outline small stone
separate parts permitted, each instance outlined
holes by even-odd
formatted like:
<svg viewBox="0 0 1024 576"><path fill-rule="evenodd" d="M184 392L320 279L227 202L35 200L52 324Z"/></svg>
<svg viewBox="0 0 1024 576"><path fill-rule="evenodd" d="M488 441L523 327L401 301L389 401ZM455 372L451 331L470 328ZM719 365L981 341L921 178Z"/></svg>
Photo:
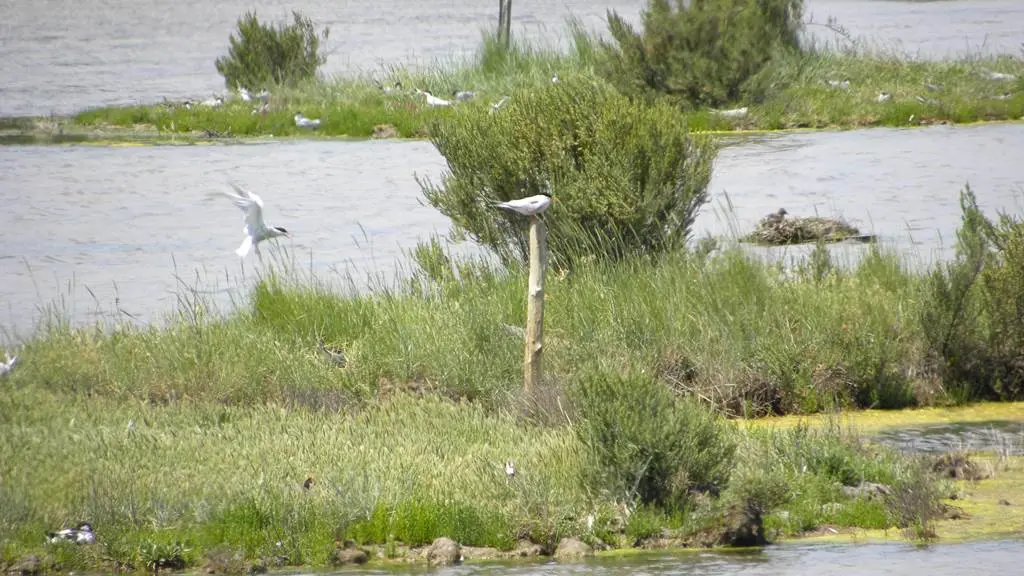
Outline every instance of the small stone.
<svg viewBox="0 0 1024 576"><path fill-rule="evenodd" d="M382 124L374 127L372 135L372 139L382 139L395 138L399 136L399 132L395 126L388 124Z"/></svg>
<svg viewBox="0 0 1024 576"><path fill-rule="evenodd" d="M336 548L331 556L330 561L333 566L340 566L354 564L365 564L368 560L368 555L365 551L358 548L350 541L346 541L341 548Z"/></svg>
<svg viewBox="0 0 1024 576"><path fill-rule="evenodd" d="M489 547L473 547L465 546L460 548L465 560L491 560L500 558L504 555L497 548Z"/></svg>
<svg viewBox="0 0 1024 576"><path fill-rule="evenodd" d="M42 572L42 563L40 559L37 555L30 555L25 557L24 557L9 567L8 574L26 576L33 576Z"/></svg>
<svg viewBox="0 0 1024 576"><path fill-rule="evenodd" d="M858 486L854 487L848 486L844 486L840 489L844 494L852 498L865 497L870 500L876 497L882 497L891 494L891 488L883 484L868 482L863 482Z"/></svg>
<svg viewBox="0 0 1024 576"><path fill-rule="evenodd" d="M844 507L841 503L831 502L821 505L821 511L826 514L835 514L844 509Z"/></svg>
<svg viewBox="0 0 1024 576"><path fill-rule="evenodd" d="M426 551L426 557L429 565L434 566L447 566L454 565L462 561L462 556L460 544L446 537L439 537L433 541Z"/></svg>
<svg viewBox="0 0 1024 576"><path fill-rule="evenodd" d="M519 540L514 550L510 551L506 555L511 558L521 558L541 556L544 552L543 546L528 540Z"/></svg>
<svg viewBox="0 0 1024 576"><path fill-rule="evenodd" d="M591 547L585 543L575 538L563 538L559 543L557 548L554 553L555 560L578 560L589 556L593 556L594 553Z"/></svg>

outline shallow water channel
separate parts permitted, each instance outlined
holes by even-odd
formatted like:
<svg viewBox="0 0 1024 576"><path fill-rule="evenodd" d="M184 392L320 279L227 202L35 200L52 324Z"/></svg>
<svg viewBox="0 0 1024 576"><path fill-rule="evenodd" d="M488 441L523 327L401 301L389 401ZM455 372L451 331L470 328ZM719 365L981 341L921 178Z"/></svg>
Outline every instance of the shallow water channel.
<svg viewBox="0 0 1024 576"><path fill-rule="evenodd" d="M539 564L504 564L459 566L430 572L440 575L488 574L499 575L543 575L557 576L583 574L614 576L624 575L777 576L873 576L893 575L964 576L1001 576L1019 573L1020 556L1024 551L1024 540L1004 540L1000 541L943 544L921 547L897 543L875 544L786 544L768 547L764 551L736 553L696 552L646 554L635 557L615 559L601 558L578 564L561 564L554 562ZM339 574L394 574L384 570L347 570Z"/></svg>
<svg viewBox="0 0 1024 576"><path fill-rule="evenodd" d="M242 239L242 215L227 199L211 197L234 179L264 197L267 222L289 228L295 239L281 243L299 267L326 281L365 288L369 273L389 280L402 271L405 254L420 240L449 229L449 220L424 203L415 176L439 179L445 161L428 142L370 141L289 141L235 145L173 146L0 146L0 248L0 323L9 339L30 332L44 307L54 304L78 323L118 315L124 320L150 321L174 310L180 296L194 290L222 311L231 309L254 277L258 262L252 257L241 263L233 252ZM1020 167L1020 150L1024 148L1024 123L788 134L757 138L722 149L710 188L711 200L697 220L696 234L728 235L748 232L760 217L783 206L796 215L840 216L923 264L949 255L960 216L957 192L969 180L987 213L1005 209L1019 214L1024 200L1024 171ZM760 250L766 256L790 261L808 250L806 246ZM854 261L864 245L834 245L838 261Z"/></svg>

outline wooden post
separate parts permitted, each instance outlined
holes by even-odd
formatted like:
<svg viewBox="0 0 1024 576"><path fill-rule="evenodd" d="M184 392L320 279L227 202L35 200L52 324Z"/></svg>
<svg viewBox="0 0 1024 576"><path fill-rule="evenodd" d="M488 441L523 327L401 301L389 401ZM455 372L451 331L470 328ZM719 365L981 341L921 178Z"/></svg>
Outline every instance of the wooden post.
<svg viewBox="0 0 1024 576"><path fill-rule="evenodd" d="M544 281L547 263L546 226L538 216L531 216L529 236L529 252L530 262L527 301L527 322L525 332L524 391L529 392L537 387L540 383L542 371L541 369L543 330Z"/></svg>
<svg viewBox="0 0 1024 576"><path fill-rule="evenodd" d="M498 35L499 43L507 50L510 46L511 7L511 0L499 0L499 12Z"/></svg>

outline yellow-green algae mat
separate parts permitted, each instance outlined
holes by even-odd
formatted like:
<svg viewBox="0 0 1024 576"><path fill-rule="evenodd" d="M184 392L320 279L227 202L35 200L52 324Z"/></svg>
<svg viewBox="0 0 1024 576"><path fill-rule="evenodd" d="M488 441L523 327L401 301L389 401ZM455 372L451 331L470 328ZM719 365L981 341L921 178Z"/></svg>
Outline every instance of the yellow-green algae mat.
<svg viewBox="0 0 1024 576"><path fill-rule="evenodd" d="M973 458L991 471L990 477L979 481L956 480L957 497L943 502L962 510L962 518L940 520L935 523L936 543L1024 536L1024 457L1016 456L1001 459L991 453L974 455ZM982 403L958 407L897 410L866 410L807 416L790 416L743 421L746 427L791 427L801 423L815 425L832 421L863 434L873 434L888 429L959 423L1010 422L1024 422L1024 402L1007 403ZM802 541L856 542L904 540L905 536L900 529L872 530L842 528L834 532L826 529L798 539Z"/></svg>

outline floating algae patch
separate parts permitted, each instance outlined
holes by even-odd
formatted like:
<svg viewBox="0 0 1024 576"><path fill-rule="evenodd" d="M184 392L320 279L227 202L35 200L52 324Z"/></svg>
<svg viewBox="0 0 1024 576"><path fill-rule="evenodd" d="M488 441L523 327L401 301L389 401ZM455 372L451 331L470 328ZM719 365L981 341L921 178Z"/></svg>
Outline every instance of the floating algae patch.
<svg viewBox="0 0 1024 576"><path fill-rule="evenodd" d="M739 240L743 242L775 246L823 241L829 243L851 240L866 242L873 241L875 236L861 234L858 229L840 220L820 217L785 217L789 214L784 207L776 212L768 215L760 221L754 231Z"/></svg>
<svg viewBox="0 0 1024 576"><path fill-rule="evenodd" d="M949 407L933 407L914 409L892 410L856 410L837 413L772 417L743 421L746 426L766 426L788 428L802 423L819 424L830 422L837 422L845 427L852 427L862 434L871 434L890 429L956 423L1024 422L1024 402L984 402L965 406Z"/></svg>
<svg viewBox="0 0 1024 576"><path fill-rule="evenodd" d="M947 518L936 522L936 531L941 541L957 541L1024 536L1024 457L1001 458L993 456L975 457L976 461L991 470L991 476L981 481L960 480L956 482L956 498L944 501L947 505L956 507L960 512L960 519Z"/></svg>

